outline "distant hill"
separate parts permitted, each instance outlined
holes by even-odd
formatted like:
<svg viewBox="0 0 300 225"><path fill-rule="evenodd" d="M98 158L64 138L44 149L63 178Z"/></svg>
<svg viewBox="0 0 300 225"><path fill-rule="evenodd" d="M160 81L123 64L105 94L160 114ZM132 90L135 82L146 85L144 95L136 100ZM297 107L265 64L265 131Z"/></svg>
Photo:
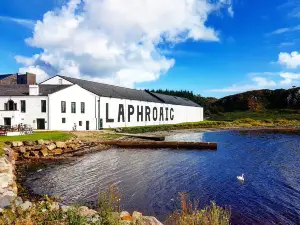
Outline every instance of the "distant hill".
<svg viewBox="0 0 300 225"><path fill-rule="evenodd" d="M300 87L296 88L286 89L268 90L266 89L262 90L247 91L243 93L227 96L217 100L213 103L211 107L217 108L217 111L227 112L238 111L259 111L267 109L300 109Z"/></svg>
<svg viewBox="0 0 300 225"><path fill-rule="evenodd" d="M172 95L189 99L195 102L204 107L205 115L208 116L211 114L216 114L222 112L247 111L251 111L256 112L265 110L290 109L300 109L300 88L299 87L295 88L287 89L267 90L269 89L248 91L243 93L236 94L228 96L218 99L211 97L203 97L190 91L180 90L182 91L164 90L150 90L150 91L163 94Z"/></svg>

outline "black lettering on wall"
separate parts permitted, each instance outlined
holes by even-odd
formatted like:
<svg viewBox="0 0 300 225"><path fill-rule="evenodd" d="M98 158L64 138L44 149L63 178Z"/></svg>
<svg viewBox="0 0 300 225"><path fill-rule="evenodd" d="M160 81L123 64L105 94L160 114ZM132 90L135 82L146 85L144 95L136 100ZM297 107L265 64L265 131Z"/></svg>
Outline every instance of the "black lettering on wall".
<svg viewBox="0 0 300 225"><path fill-rule="evenodd" d="M137 106L137 119L138 123L140 120L142 123L143 119L143 106ZM141 121L140 119L141 116Z"/></svg>
<svg viewBox="0 0 300 225"><path fill-rule="evenodd" d="M166 109L166 115L165 113L166 117L165 120L168 121L168 110L169 110L166 106L165 111Z"/></svg>
<svg viewBox="0 0 300 225"><path fill-rule="evenodd" d="M150 110L151 110L149 106L145 106L145 121L150 121Z"/></svg>
<svg viewBox="0 0 300 225"><path fill-rule="evenodd" d="M174 109L172 107L170 110L170 119L173 120L174 120Z"/></svg>
<svg viewBox="0 0 300 225"><path fill-rule="evenodd" d="M109 103L106 103L106 122L109 123L113 123L114 121L114 119L110 119L109 116Z"/></svg>
<svg viewBox="0 0 300 225"><path fill-rule="evenodd" d="M154 107L153 110L153 120L156 121L157 121L158 113L158 111L156 107Z"/></svg>
<svg viewBox="0 0 300 225"><path fill-rule="evenodd" d="M164 107L160 107L160 114L159 121L164 121L163 108Z"/></svg>
<svg viewBox="0 0 300 225"><path fill-rule="evenodd" d="M124 105L123 104L119 104L118 120L118 122L121 122L121 116L122 118L122 122L125 122L124 107Z"/></svg>
<svg viewBox="0 0 300 225"><path fill-rule="evenodd" d="M130 122L131 117L134 113L134 106L132 105L128 105L128 122Z"/></svg>

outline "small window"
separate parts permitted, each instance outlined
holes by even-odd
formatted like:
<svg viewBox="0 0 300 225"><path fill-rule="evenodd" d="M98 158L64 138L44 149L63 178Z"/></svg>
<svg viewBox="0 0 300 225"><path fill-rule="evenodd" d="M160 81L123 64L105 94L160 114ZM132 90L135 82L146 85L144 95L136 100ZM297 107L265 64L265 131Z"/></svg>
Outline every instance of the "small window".
<svg viewBox="0 0 300 225"><path fill-rule="evenodd" d="M82 126L82 121L79 121L79 126Z"/></svg>
<svg viewBox="0 0 300 225"><path fill-rule="evenodd" d="M85 103L83 102L81 102L81 113L85 113Z"/></svg>
<svg viewBox="0 0 300 225"><path fill-rule="evenodd" d="M76 113L76 102L71 102L71 113Z"/></svg>
<svg viewBox="0 0 300 225"><path fill-rule="evenodd" d="M61 113L66 113L66 102L65 101L61 101Z"/></svg>
<svg viewBox="0 0 300 225"><path fill-rule="evenodd" d="M21 100L21 112L24 113L26 112L26 101L25 100Z"/></svg>
<svg viewBox="0 0 300 225"><path fill-rule="evenodd" d="M62 123L66 123L66 118L62 118Z"/></svg>
<svg viewBox="0 0 300 225"><path fill-rule="evenodd" d="M46 112L46 100L41 100L41 112L44 113Z"/></svg>

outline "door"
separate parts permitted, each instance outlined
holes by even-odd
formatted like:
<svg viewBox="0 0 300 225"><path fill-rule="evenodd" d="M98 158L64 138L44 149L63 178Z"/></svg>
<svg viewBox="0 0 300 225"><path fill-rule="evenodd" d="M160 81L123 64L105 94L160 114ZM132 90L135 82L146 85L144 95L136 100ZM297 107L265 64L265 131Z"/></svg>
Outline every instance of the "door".
<svg viewBox="0 0 300 225"><path fill-rule="evenodd" d="M45 119L37 119L37 129L40 130L45 130Z"/></svg>
<svg viewBox="0 0 300 225"><path fill-rule="evenodd" d="M4 125L8 127L12 126L11 125L11 118L4 118Z"/></svg>
<svg viewBox="0 0 300 225"><path fill-rule="evenodd" d="M89 130L89 121L86 121L86 130Z"/></svg>

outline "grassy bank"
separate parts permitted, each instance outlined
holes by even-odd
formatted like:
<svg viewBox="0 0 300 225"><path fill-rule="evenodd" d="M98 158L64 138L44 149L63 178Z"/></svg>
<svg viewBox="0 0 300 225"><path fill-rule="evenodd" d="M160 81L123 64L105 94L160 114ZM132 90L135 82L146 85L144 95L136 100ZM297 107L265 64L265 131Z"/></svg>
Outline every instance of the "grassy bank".
<svg viewBox="0 0 300 225"><path fill-rule="evenodd" d="M239 127L243 128L260 127L273 127L278 126L282 127L291 126L300 126L300 121L296 120L290 120L282 119L274 120L270 119L260 120L249 118L241 118L243 119L238 119L231 121L213 121L209 120L198 122L189 123L185 123L170 125L157 125L151 126L131 127L123 128L123 132L130 133L144 133L148 132L167 131L173 130L190 129L213 128L230 128Z"/></svg>

